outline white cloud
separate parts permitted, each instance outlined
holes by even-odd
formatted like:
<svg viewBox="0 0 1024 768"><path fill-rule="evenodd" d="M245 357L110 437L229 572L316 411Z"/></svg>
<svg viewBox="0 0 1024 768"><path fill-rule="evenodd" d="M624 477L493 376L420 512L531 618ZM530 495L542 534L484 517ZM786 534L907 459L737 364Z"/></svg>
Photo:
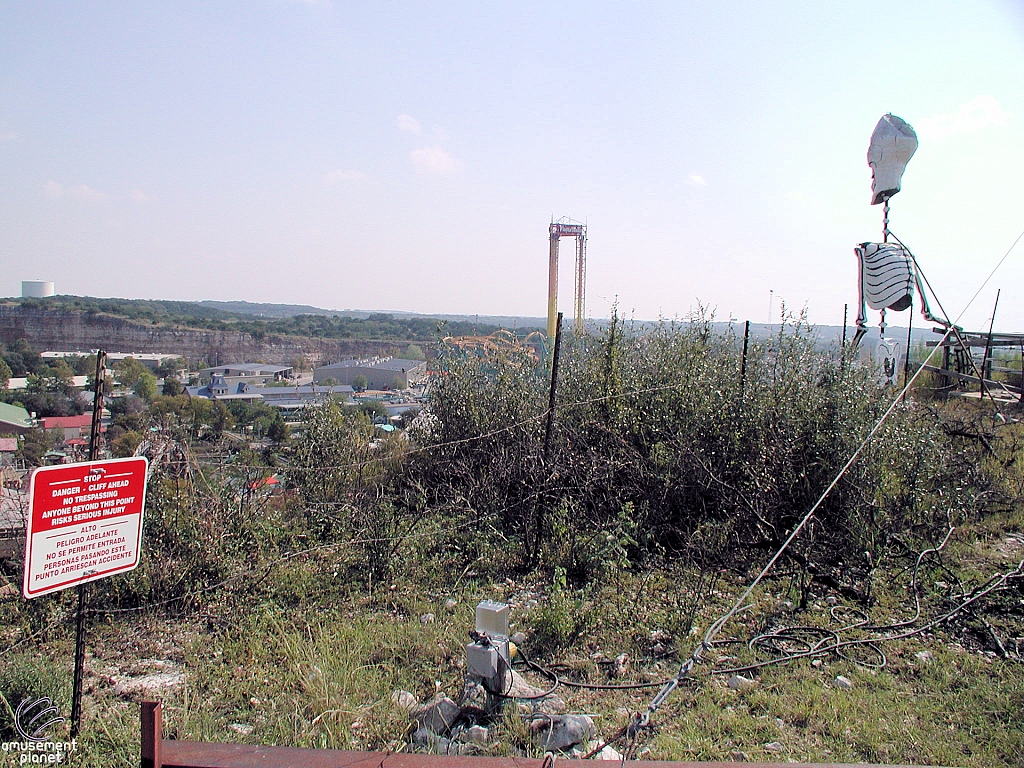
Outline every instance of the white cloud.
<svg viewBox="0 0 1024 768"><path fill-rule="evenodd" d="M422 133L422 127L419 121L412 117L406 114L400 114L396 120L396 126L402 130L418 135Z"/></svg>
<svg viewBox="0 0 1024 768"><path fill-rule="evenodd" d="M129 197L132 201L142 203L149 202L155 199L154 197L143 192L140 190L136 189L129 192Z"/></svg>
<svg viewBox="0 0 1024 768"><path fill-rule="evenodd" d="M991 128L1000 128L1006 125L1011 115L1002 110L995 98L987 95L981 95L966 103L960 105L956 112L937 114L919 121L915 127L918 133L928 137L937 139L976 133Z"/></svg>
<svg viewBox="0 0 1024 768"><path fill-rule="evenodd" d="M687 184L694 187L704 187L708 185L707 181L701 176L694 173L689 175L686 181Z"/></svg>
<svg viewBox="0 0 1024 768"><path fill-rule="evenodd" d="M352 183L361 181L367 178L367 174L354 170L345 170L339 169L325 175L323 179L324 183L328 185L333 185L339 182L343 182Z"/></svg>
<svg viewBox="0 0 1024 768"><path fill-rule="evenodd" d="M0 133L0 141L12 141L16 140L21 137L14 131L5 131Z"/></svg>
<svg viewBox="0 0 1024 768"><path fill-rule="evenodd" d="M410 159L417 168L423 171L442 174L454 171L462 164L439 146L432 146L415 150L410 153Z"/></svg>
<svg viewBox="0 0 1024 768"><path fill-rule="evenodd" d="M84 184L71 188L66 188L56 181L50 180L44 186L44 190L47 195L54 198L62 198L66 197L80 200L99 201L108 199L109 195L101 191L92 188Z"/></svg>
<svg viewBox="0 0 1024 768"><path fill-rule="evenodd" d="M79 199L95 201L106 200L109 196L102 191L96 190L83 184L75 187L68 192L69 196Z"/></svg>

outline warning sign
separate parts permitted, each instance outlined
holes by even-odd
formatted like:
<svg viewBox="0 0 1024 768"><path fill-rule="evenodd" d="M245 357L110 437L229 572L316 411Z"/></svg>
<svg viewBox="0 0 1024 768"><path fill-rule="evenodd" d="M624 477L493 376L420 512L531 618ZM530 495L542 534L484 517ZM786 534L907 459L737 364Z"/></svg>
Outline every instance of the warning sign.
<svg viewBox="0 0 1024 768"><path fill-rule="evenodd" d="M23 596L31 598L134 569L139 563L148 463L144 456L123 459L62 465L40 468L33 473L30 486Z"/></svg>

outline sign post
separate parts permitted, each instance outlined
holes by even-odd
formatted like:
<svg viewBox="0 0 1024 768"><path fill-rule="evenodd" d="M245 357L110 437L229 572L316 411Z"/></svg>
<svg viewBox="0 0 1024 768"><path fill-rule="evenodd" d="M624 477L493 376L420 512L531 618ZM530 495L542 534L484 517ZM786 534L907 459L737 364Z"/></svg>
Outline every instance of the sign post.
<svg viewBox="0 0 1024 768"><path fill-rule="evenodd" d="M30 486L23 596L30 599L134 569L139 562L148 462L146 457L129 458L43 467L34 472Z"/></svg>

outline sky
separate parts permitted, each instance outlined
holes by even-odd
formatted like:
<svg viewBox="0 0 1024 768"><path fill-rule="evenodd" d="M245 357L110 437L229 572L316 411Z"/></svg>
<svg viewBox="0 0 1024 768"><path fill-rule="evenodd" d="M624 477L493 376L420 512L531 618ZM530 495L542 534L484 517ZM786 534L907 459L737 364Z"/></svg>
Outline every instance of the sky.
<svg viewBox="0 0 1024 768"><path fill-rule="evenodd" d="M872 206L867 146L877 119L889 111L913 125L921 143L891 204L890 228L914 252L949 315L966 326L986 329L1000 288L996 329L1024 332L1024 240L982 285L1024 228L1024 1L957 2L720 2L366 3L335 0L246 0L242 2L6 2L0 3L0 295L19 296L22 279L54 280L59 293L111 297L299 303L337 309L387 309L428 313L542 316L546 313L548 223L565 215L588 225L587 315L607 319L613 308L641 319L684 317L702 306L720 319L776 321L783 305L819 324L841 324L844 304L857 313L856 243L881 239L881 206ZM573 241L562 241L559 308L572 315ZM888 323L906 326L907 312L889 314Z"/></svg>

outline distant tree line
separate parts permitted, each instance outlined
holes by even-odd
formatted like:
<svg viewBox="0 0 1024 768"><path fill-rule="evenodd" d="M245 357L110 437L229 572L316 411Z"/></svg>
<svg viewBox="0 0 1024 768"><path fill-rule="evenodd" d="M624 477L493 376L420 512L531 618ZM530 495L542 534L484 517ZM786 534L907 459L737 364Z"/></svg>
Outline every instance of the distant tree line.
<svg viewBox="0 0 1024 768"><path fill-rule="evenodd" d="M82 413L86 404L79 396L79 390L73 385L73 377L77 375L88 375L95 367L95 355L68 359L44 360L24 338L9 346L0 345L0 401L21 406L40 417L49 416L70 416ZM10 378L27 378L26 388L15 390L8 390Z"/></svg>
<svg viewBox="0 0 1024 768"><path fill-rule="evenodd" d="M245 332L259 340L269 335L278 335L357 340L430 342L447 335L488 335L498 330L498 326L467 321L440 320L421 317L396 317L390 314L378 313L362 318L345 315L327 315L305 314L283 319L259 318L249 314L235 313L186 302L91 298L87 297L59 296L42 299L26 298L9 300L21 306L49 310L78 311L90 315L102 315L171 328L189 328ZM539 329L524 327L523 333Z"/></svg>

